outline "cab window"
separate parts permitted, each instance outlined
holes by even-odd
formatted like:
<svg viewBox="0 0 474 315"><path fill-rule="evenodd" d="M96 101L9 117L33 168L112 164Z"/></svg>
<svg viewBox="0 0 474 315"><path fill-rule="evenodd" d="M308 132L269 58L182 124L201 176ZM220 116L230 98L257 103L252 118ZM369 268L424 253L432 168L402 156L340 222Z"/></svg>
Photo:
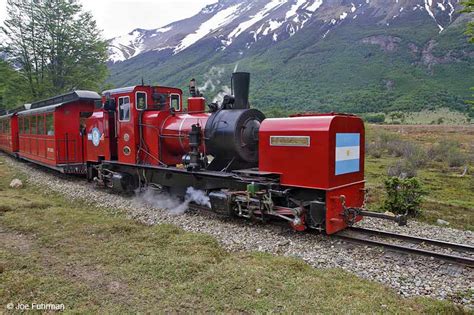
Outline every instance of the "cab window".
<svg viewBox="0 0 474 315"><path fill-rule="evenodd" d="M176 94L171 94L170 97L170 107L176 111L180 111L180 95Z"/></svg>
<svg viewBox="0 0 474 315"><path fill-rule="evenodd" d="M120 97L118 101L119 113L119 120L122 121L129 121L130 119L130 99L127 95L127 97Z"/></svg>
<svg viewBox="0 0 474 315"><path fill-rule="evenodd" d="M147 109L147 94L144 92L137 92L136 95L136 108L139 110L143 110Z"/></svg>

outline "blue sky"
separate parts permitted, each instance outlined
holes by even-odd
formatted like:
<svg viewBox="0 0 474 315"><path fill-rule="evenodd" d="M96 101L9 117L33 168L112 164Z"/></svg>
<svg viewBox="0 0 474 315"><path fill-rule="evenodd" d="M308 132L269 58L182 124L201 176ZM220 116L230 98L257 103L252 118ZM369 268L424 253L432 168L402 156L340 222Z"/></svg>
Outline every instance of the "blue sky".
<svg viewBox="0 0 474 315"><path fill-rule="evenodd" d="M130 32L135 28L140 28L151 29L160 27L174 21L189 17L197 13L205 5L218 2L215 0L79 0L87 10L92 12L99 26L104 32L105 38L110 38ZM7 0L0 0L0 21L3 22L6 17L6 6Z"/></svg>

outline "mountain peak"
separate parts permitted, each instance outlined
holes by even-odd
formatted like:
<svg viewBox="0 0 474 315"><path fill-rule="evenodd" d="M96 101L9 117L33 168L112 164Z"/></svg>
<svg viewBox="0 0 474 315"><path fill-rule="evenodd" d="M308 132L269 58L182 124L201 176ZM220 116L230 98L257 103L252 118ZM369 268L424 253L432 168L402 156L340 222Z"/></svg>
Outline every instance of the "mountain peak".
<svg viewBox="0 0 474 315"><path fill-rule="evenodd" d="M221 0L216 3L205 6L199 13L190 18L172 23L159 29L149 30L138 28L128 34L110 40L110 61L115 62L123 61L151 51L160 52L166 50L170 55L177 54L203 41L215 39L219 41L217 51L224 50L236 44L240 50L248 50L257 42L263 40L270 45L287 39L311 24L317 24L317 31L321 33L320 40L324 40L329 33L343 23L352 23L358 20L374 21L387 27L401 19L411 16L423 16L431 21L433 27L441 32L454 21L459 0L254 0Z"/></svg>

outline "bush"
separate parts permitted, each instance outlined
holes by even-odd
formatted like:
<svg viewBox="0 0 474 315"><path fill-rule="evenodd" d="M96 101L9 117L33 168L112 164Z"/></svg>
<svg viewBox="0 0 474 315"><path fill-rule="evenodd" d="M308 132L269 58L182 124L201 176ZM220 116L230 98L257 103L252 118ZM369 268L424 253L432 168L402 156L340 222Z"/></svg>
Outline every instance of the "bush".
<svg viewBox="0 0 474 315"><path fill-rule="evenodd" d="M385 188L387 196L384 201L383 208L396 214L406 214L413 217L419 216L421 213L420 205L421 205L423 196L426 194L422 187L420 182L415 178L388 177L385 181Z"/></svg>
<svg viewBox="0 0 474 315"><path fill-rule="evenodd" d="M388 153L396 157L403 157L416 168L421 167L425 165L427 160L427 155L425 151L418 145L412 142L399 140L394 140L386 144L387 150Z"/></svg>
<svg viewBox="0 0 474 315"><path fill-rule="evenodd" d="M394 164L388 167L387 174L387 175L391 177L408 178L412 178L416 176L417 174L417 169L415 165L406 160L402 160L398 161Z"/></svg>
<svg viewBox="0 0 474 315"><path fill-rule="evenodd" d="M378 123L380 124L385 122L385 115L383 114L367 114L366 116L365 114L364 120L369 123Z"/></svg>
<svg viewBox="0 0 474 315"><path fill-rule="evenodd" d="M428 151L428 156L432 159L439 162L445 162L451 167L458 167L463 166L467 162L467 158L465 154L461 151L459 142L450 140L444 139L434 146Z"/></svg>
<svg viewBox="0 0 474 315"><path fill-rule="evenodd" d="M382 156L383 150L379 142L375 142L373 143L369 143L366 147L366 153L371 156L375 158L379 158Z"/></svg>
<svg viewBox="0 0 474 315"><path fill-rule="evenodd" d="M460 167L465 165L466 161L466 156L461 152L456 153L458 154L450 153L447 156L447 162L450 167Z"/></svg>

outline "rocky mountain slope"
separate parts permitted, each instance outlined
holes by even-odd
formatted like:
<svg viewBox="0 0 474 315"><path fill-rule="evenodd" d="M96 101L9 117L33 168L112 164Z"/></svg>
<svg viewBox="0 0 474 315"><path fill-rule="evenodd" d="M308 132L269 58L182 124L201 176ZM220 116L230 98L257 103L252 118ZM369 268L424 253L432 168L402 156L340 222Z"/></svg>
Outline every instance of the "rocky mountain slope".
<svg viewBox="0 0 474 315"><path fill-rule="evenodd" d="M460 6L457 0L222 0L206 7L193 17L153 30L138 29L110 41L110 83L117 86L138 83L143 78L146 82L184 86L193 75L200 79L207 93L212 97L227 89L225 84L234 68L252 72L252 100L257 106L268 109L339 110L361 112L397 109L408 110L446 106L458 109L466 108L464 100L470 97L468 87L474 84L474 48L468 44L463 33L465 25L472 15L459 15Z"/></svg>

